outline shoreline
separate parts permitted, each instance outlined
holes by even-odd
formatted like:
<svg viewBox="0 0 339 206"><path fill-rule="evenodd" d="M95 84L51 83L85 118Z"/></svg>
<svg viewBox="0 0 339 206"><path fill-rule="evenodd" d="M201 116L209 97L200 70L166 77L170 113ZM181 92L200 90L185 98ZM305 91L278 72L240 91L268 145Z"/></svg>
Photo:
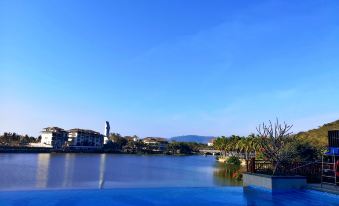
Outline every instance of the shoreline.
<svg viewBox="0 0 339 206"><path fill-rule="evenodd" d="M0 154L3 153L73 153L104 154L122 154L143 155L156 155L177 156L184 156L199 155L203 155L202 153L182 154L171 154L164 152L154 152L156 151L150 152L134 152L136 153L131 152L115 151L111 151L103 149L94 148L80 149L55 149L51 148L35 147L15 146L9 146L11 147L5 146L0 146Z"/></svg>

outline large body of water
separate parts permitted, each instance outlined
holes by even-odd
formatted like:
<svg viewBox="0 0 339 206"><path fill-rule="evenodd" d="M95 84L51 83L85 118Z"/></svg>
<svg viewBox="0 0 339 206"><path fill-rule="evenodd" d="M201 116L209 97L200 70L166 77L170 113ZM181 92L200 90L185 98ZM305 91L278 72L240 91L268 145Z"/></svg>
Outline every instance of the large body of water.
<svg viewBox="0 0 339 206"><path fill-rule="evenodd" d="M150 156L103 154L0 154L0 206L50 205L51 206L75 205L88 206L93 205L97 206L120 205L206 205L271 206L316 206L321 205L326 206L339 205L339 200L338 196L307 190L288 191L283 193L274 194L270 192L258 189L243 189L240 182L229 177L234 175L234 170L216 162L214 157L194 156Z"/></svg>
<svg viewBox="0 0 339 206"><path fill-rule="evenodd" d="M0 189L12 189L16 190L21 189L67 188L117 188L125 187L129 188L144 187L204 187L234 185L238 185L241 183L233 179L223 177L222 172L222 167L215 160L213 156L194 156L134 155L106 154L54 154L42 153L40 154L0 154Z"/></svg>

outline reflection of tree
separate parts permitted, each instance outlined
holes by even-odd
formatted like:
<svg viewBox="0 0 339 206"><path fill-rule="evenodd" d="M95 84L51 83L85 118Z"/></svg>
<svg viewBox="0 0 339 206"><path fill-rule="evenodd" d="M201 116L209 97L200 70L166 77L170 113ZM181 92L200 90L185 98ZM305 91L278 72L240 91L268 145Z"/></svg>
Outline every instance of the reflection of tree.
<svg viewBox="0 0 339 206"><path fill-rule="evenodd" d="M239 165L229 164L222 163L218 163L218 164L215 171L214 172L214 176L217 181L217 183L224 185L240 185L241 183L241 174L244 170L245 168Z"/></svg>

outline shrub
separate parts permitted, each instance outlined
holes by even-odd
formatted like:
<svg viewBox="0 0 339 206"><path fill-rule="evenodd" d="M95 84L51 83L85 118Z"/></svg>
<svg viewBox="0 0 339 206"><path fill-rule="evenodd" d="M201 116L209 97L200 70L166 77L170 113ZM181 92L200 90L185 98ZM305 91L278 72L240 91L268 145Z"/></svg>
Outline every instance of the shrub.
<svg viewBox="0 0 339 206"><path fill-rule="evenodd" d="M226 162L228 164L240 165L241 163L238 157L234 156L232 156L228 158Z"/></svg>
<svg viewBox="0 0 339 206"><path fill-rule="evenodd" d="M293 161L315 161L320 159L321 157L321 149L316 147L312 145L308 142L296 139L292 142L287 143L284 150L288 150L290 154L292 162Z"/></svg>

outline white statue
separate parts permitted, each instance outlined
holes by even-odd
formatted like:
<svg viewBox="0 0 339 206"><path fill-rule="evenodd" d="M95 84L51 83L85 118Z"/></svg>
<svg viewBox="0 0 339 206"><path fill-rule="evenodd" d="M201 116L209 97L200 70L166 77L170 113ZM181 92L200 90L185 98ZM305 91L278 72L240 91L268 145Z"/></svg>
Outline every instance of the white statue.
<svg viewBox="0 0 339 206"><path fill-rule="evenodd" d="M105 126L104 140L104 144L107 144L109 135L110 133L110 126L109 121L106 121Z"/></svg>

